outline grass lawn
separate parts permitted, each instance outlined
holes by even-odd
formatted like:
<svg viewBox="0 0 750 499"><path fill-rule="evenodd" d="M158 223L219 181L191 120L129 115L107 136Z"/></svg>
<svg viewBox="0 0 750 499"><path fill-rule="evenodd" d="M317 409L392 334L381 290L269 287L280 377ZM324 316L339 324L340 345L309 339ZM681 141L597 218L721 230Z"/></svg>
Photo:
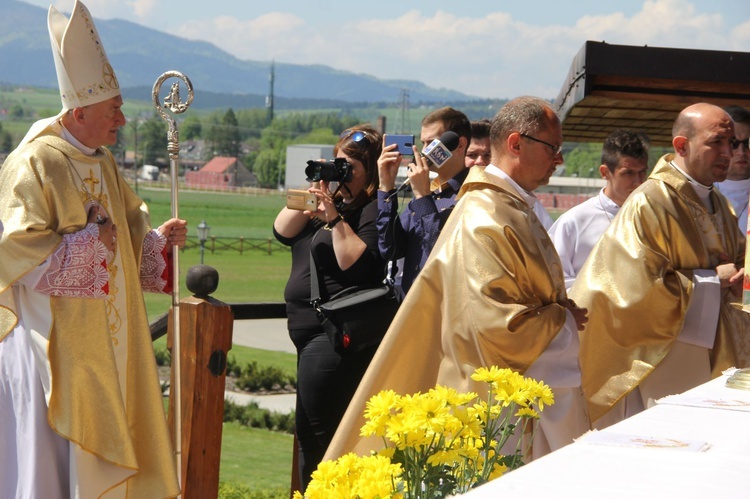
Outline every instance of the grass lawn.
<svg viewBox="0 0 750 499"><path fill-rule="evenodd" d="M188 221L190 237L195 237L195 227L204 219L211 228L210 234L219 237L272 238L273 221L285 202L283 195L245 195L183 191L179 195L179 216ZM235 250L217 250L212 253L208 244L204 256L204 263L213 267L219 272L219 286L213 297L226 303L241 302L282 302L284 289L291 268L291 252L282 250L271 253L255 249L247 250L242 254ZM148 204L153 224L157 225L170 217L170 194L168 190L139 188L139 194ZM190 267L200 263L200 248L191 248L180 252L180 264L182 288L180 292L182 298L190 295L184 285L184 276ZM167 295L157 295L149 293L145 295L147 311L151 320L166 312L171 304L171 297Z"/></svg>
<svg viewBox="0 0 750 499"><path fill-rule="evenodd" d="M249 195L251 194L211 193L180 190L179 195L179 217L187 220L192 234L195 235L195 228L202 219L211 227L211 235L226 237L242 237L265 238L272 237L272 226L276 216L286 202L284 193ZM154 226L171 217L171 195L169 189L147 189L139 184L138 194L148 204Z"/></svg>
<svg viewBox="0 0 750 499"><path fill-rule="evenodd" d="M262 490L284 488L287 492L290 486L293 444L293 439L292 435L253 428L243 427L236 423L225 423L223 428L222 441L222 451L220 473L220 481L239 484L243 485L255 490Z"/></svg>
<svg viewBox="0 0 750 499"><path fill-rule="evenodd" d="M291 254L287 252L276 252L271 255L255 250L240 255L237 251L226 250L212 254L208 251L204 257L204 263L215 268L219 274L218 290L212 296L216 299L227 303L242 302L283 302L283 292L291 268ZM144 297L150 321L169 310L171 303L171 296L146 293ZM192 295L185 286L185 276L190 267L200 262L198 249L191 249L180 252L181 289L179 297L184 298Z"/></svg>

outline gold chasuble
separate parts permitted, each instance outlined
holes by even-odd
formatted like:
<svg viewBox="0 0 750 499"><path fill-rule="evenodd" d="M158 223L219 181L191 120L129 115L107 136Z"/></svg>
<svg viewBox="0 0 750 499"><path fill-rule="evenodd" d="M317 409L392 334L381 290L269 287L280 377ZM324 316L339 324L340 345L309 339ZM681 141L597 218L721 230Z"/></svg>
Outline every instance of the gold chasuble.
<svg viewBox="0 0 750 499"><path fill-rule="evenodd" d="M566 309L558 303L566 298L563 276L559 259L543 227L529 206L506 181L479 168L472 168L461 189L458 202L447 222L425 266L410 289L357 390L326 454L325 459L334 459L352 451L360 455L382 447L382 441L376 437L360 438L365 406L370 397L383 390L391 389L401 394L423 393L438 384L464 391L483 393L486 388L469 377L477 367L495 365L524 373L546 348L566 322Z"/></svg>
<svg viewBox="0 0 750 499"><path fill-rule="evenodd" d="M714 269L726 254L740 269L743 265L745 242L727 200L714 189L709 195L715 213L709 213L684 175L669 164L674 155L669 154L661 158L648 180L633 192L592 252L569 293L579 306L588 308L589 320L581 336L580 355L582 382L591 421L597 420L640 384L663 360L682 329L693 291L693 270ZM710 354L712 376L717 376L726 368L746 364L750 355L747 340L750 329L750 316L731 304L737 300L728 289L721 289L721 304L714 344Z"/></svg>
<svg viewBox="0 0 750 499"><path fill-rule="evenodd" d="M99 200L117 225L117 255L110 267L109 299L98 299L52 296L48 298L49 331L32 331L38 352L37 363L43 384L48 388L48 422L55 432L97 458L98 474L109 489L125 481L128 498L172 497L178 494L173 455L167 428L140 281L140 268L143 240L151 227L146 207L119 174L113 156L105 149L100 149L95 156L86 156L56 134L53 127L10 155L0 170L3 197L0 201L0 219L3 225L0 255L0 341L15 328L19 311L13 295L13 284L46 260L61 244L63 235L81 231L88 223L78 176L74 168L100 173L101 178L89 179L103 184L98 188ZM116 483L107 482L105 476L113 476Z"/></svg>

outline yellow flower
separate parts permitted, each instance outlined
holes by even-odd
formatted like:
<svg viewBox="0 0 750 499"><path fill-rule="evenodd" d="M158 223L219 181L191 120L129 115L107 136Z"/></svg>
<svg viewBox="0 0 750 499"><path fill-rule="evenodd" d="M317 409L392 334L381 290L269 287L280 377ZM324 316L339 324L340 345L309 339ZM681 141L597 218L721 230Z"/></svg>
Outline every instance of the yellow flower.
<svg viewBox="0 0 750 499"><path fill-rule="evenodd" d="M539 410L543 410L545 404L550 405L554 405L554 395L550 387L544 384L540 384L537 405L538 403Z"/></svg>
<svg viewBox="0 0 750 499"><path fill-rule="evenodd" d="M493 467L493 469L489 477L489 480L493 480L496 478L498 478L508 471L508 467L507 466L503 464L495 463Z"/></svg>
<svg viewBox="0 0 750 499"><path fill-rule="evenodd" d="M497 452L523 424L516 427L518 417L533 426L528 419L537 419L544 406L554 404L553 391L543 383L523 376L512 370L491 366L477 369L471 377L475 381L487 383L487 391L481 399L476 393L459 393L455 389L439 385L425 393L400 395L386 389L369 399L365 412L366 423L360 431L363 436L383 436L388 445L365 458L348 454L336 460L320 463L306 492L304 499L331 498L351 498L410 499L414 497L432 497L437 494L453 494L467 491L477 484L497 477L521 465L520 459L509 461L509 467L499 464L504 457ZM303 499L301 495L295 494L295 499ZM452 490L445 490L447 484Z"/></svg>
<svg viewBox="0 0 750 499"><path fill-rule="evenodd" d="M429 395L437 399L446 401L444 402L451 406L456 407L464 405L470 402L477 397L477 394L472 392L464 393L459 393L455 389L437 385L436 387L430 390Z"/></svg>
<svg viewBox="0 0 750 499"><path fill-rule="evenodd" d="M537 411L532 408L524 407L525 408L521 408L516 412L515 416L518 417L526 417L535 419L539 419L539 415Z"/></svg>
<svg viewBox="0 0 750 499"><path fill-rule="evenodd" d="M392 415L392 412L397 405L400 398L393 390L384 390L370 398L366 405L365 416L367 420L366 424L361 428L360 436L368 436L372 435L381 436L385 435L385 425Z"/></svg>
<svg viewBox="0 0 750 499"><path fill-rule="evenodd" d="M387 423L385 434L386 438L395 444L398 449L402 449L408 446L418 448L422 447L429 444L432 438L432 433L428 434L423 424L415 419L412 414L397 414Z"/></svg>
<svg viewBox="0 0 750 499"><path fill-rule="evenodd" d="M429 464L436 467L443 466L450 466L454 465L460 461L462 457L461 453L459 451L451 449L439 449L434 452L428 457L427 462Z"/></svg>
<svg viewBox="0 0 750 499"><path fill-rule="evenodd" d="M426 427L430 431L435 433L444 432L446 423L449 413L449 407L444 400L432 397L428 394L414 399L412 404L408 408L404 407L404 412L410 414L414 419L415 424Z"/></svg>
<svg viewBox="0 0 750 499"><path fill-rule="evenodd" d="M353 497L368 498L374 498L378 497L385 498L390 497L393 490L393 477L400 475L402 471L401 464L392 464L389 458L379 455L372 455L361 459L359 463L358 476L352 487L352 491Z"/></svg>

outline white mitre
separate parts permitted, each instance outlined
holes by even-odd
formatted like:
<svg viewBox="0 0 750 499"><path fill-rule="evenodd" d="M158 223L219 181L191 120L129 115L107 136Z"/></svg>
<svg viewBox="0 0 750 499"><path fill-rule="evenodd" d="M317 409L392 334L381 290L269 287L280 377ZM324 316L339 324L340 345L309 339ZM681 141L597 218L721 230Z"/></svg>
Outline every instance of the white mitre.
<svg viewBox="0 0 750 499"><path fill-rule="evenodd" d="M37 121L32 126L20 144L31 141L50 125L71 109L98 103L121 95L118 81L104 49L90 13L82 2L76 0L70 20L51 5L48 12L48 27L62 104L62 111L56 116Z"/></svg>

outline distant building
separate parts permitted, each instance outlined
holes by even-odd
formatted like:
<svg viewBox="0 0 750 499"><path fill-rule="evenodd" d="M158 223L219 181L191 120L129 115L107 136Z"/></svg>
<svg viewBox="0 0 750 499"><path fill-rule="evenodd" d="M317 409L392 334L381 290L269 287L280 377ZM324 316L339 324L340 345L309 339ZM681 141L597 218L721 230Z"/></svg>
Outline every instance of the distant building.
<svg viewBox="0 0 750 499"><path fill-rule="evenodd" d="M185 175L185 181L188 186L195 187L204 186L222 189L230 189L236 187L258 187L257 177L237 158L232 157L216 156L197 171L187 171Z"/></svg>
<svg viewBox="0 0 750 499"><path fill-rule="evenodd" d="M153 165L144 165L139 171L138 177L143 180L159 180L160 172L160 167Z"/></svg>
<svg viewBox="0 0 750 499"><path fill-rule="evenodd" d="M324 159L329 160L333 158L333 145L307 144L287 145L285 182L284 189L297 188L308 188L310 183L306 181L305 169L309 160L317 160Z"/></svg>

